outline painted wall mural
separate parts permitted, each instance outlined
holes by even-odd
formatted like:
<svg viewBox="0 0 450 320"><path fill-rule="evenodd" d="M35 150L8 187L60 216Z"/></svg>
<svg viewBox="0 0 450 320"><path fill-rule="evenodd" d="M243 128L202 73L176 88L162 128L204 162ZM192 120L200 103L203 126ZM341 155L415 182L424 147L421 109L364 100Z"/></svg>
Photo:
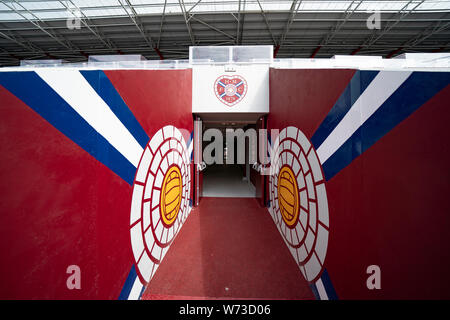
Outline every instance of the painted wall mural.
<svg viewBox="0 0 450 320"><path fill-rule="evenodd" d="M328 209L326 190L321 167L315 151L310 142L300 130L294 127L288 127L282 130L272 146L269 188L270 205L269 210L275 223L291 253L298 264L305 279L311 282L315 282L322 270L327 250L329 226Z"/></svg>
<svg viewBox="0 0 450 320"><path fill-rule="evenodd" d="M0 245L2 260L0 267L0 299L138 299L190 211L190 164L192 149L191 70L112 70L108 71L42 68L34 71L0 72L0 145L2 156L0 171L0 188L2 195L2 214L0 218L0 229L4 240ZM78 266L81 273L81 290L68 290L66 269L72 265ZM154 208L161 202L165 204L160 212Z"/></svg>
<svg viewBox="0 0 450 320"><path fill-rule="evenodd" d="M191 185L190 162L190 155L181 132L173 126L165 126L154 135L143 152L136 174L133 190L133 196L130 219L130 234L135 263L139 277L144 284L148 283L156 271L171 244L190 212L190 189Z"/></svg>
<svg viewBox="0 0 450 320"><path fill-rule="evenodd" d="M0 298L118 299L137 299L153 276L190 212L192 199L192 70L88 70L39 68L34 71L0 72L0 150L2 154L0 169L0 192L2 196L0 223L1 243ZM269 212L300 270L318 299L449 298L450 273L436 271L450 269L449 203L447 192L450 188L450 150L447 146L450 92L450 73L441 72L270 69L270 112L268 116L268 129L280 129L279 135L271 137L271 175L268 179ZM267 100L267 90L252 100L250 66L244 75L250 89L231 109L218 100L212 86L218 75L213 73L207 85L208 99L225 110L244 107L241 112L250 110L250 101ZM78 265L82 273L82 290L67 290L66 271L69 265ZM366 287L367 269L371 265L379 265L382 275L382 290L371 290Z"/></svg>
<svg viewBox="0 0 450 320"><path fill-rule="evenodd" d="M450 190L450 150L444 142L450 137L447 129L450 95L450 72L441 72L270 69L270 113L268 117L268 128L281 130L279 136L272 136L272 157L275 161L269 187L269 211L300 269L318 299L397 299L450 298L447 285L450 281L450 274L431 271L450 269L450 238L446 230L450 227L448 216L450 209L445 190ZM374 290L367 287L368 271L373 264L381 269L381 290Z"/></svg>

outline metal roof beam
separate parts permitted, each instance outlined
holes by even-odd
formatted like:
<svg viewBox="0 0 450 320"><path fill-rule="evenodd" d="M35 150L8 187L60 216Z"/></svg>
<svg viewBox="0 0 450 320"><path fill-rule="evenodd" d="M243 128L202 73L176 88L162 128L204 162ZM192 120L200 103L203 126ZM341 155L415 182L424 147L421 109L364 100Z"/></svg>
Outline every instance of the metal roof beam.
<svg viewBox="0 0 450 320"><path fill-rule="evenodd" d="M401 14L399 18L397 20L390 24L386 25L384 29L378 35L376 31L375 31L370 38L366 41L368 43L364 43L363 46L369 47L377 41L386 34L395 26L399 23L407 16L414 11L414 9L421 5L424 1L425 0L422 0L416 4L417 5L413 8L405 12L402 12L414 1L412 0L411 0L397 12L397 14Z"/></svg>
<svg viewBox="0 0 450 320"><path fill-rule="evenodd" d="M189 9L188 11L187 9L187 13L189 13L203 0L199 0L190 8Z"/></svg>
<svg viewBox="0 0 450 320"><path fill-rule="evenodd" d="M184 2L184 0L178 0L181 10L185 20L186 25L188 32L192 45L195 45L195 40L191 25L187 15L186 8Z"/></svg>
<svg viewBox="0 0 450 320"><path fill-rule="evenodd" d="M129 1L130 0L125 0L129 9L131 10L132 14L133 15L130 14L125 6L122 2L124 0L119 0L119 2L123 9L127 14L129 18L133 23L138 30L141 35L150 48L154 48L152 40L150 36L145 33L145 31L141 25L137 14L135 10Z"/></svg>
<svg viewBox="0 0 450 320"><path fill-rule="evenodd" d="M432 25L426 29L420 34L414 37L406 42L405 45L411 48L416 46L420 43L432 36L445 30L450 28L450 22L445 23L439 22Z"/></svg>
<svg viewBox="0 0 450 320"><path fill-rule="evenodd" d="M276 47L277 43L271 29L269 22L265 13L259 0L256 0L260 8L260 12L264 19L266 26L271 37L274 45L275 45Z"/></svg>
<svg viewBox="0 0 450 320"><path fill-rule="evenodd" d="M294 18L298 12L299 9L302 2L302 0L298 1L299 0L294 0L292 3L290 10L288 19L284 28L284 31L281 36L279 41L277 47L280 48L285 40L287 35L294 20Z"/></svg>
<svg viewBox="0 0 450 320"><path fill-rule="evenodd" d="M236 45L240 45L242 43L243 33L243 29L245 17L245 11L244 13L246 2L246 0L239 0L238 7L237 27L236 34ZM243 8L244 10L241 9Z"/></svg>
<svg viewBox="0 0 450 320"><path fill-rule="evenodd" d="M82 10L81 10L76 6L72 0L69 0L73 7L77 9L82 15L84 19L80 19L80 22L93 34L107 47L111 49L117 49L110 41L106 40L105 41L106 37L100 32L98 30L95 26L91 25L90 25L85 21L90 21L88 17L84 14ZM69 11L71 11L69 7L62 1L58 1Z"/></svg>
<svg viewBox="0 0 450 320"><path fill-rule="evenodd" d="M161 37L162 35L162 31L165 15L166 8L167 2L167 0L165 0L162 14L161 19L159 31L159 34L157 43L156 48L159 48L160 44Z"/></svg>
<svg viewBox="0 0 450 320"><path fill-rule="evenodd" d="M46 30L40 26L40 24L35 21L29 19L20 12L15 9L14 7L9 4L5 2L2 3L17 14L24 18L26 21L32 24L38 28L40 30L49 36L61 45L66 48L71 49L71 47L67 44L63 42L54 35ZM41 21L40 19L36 17L34 13L33 13L27 9L21 4L16 0L14 0L15 3L22 7L25 11L33 16L39 21Z"/></svg>
<svg viewBox="0 0 450 320"><path fill-rule="evenodd" d="M56 35L49 32L44 29L38 22L31 20L24 16L20 13L13 7L12 6L12 10L19 14L23 17L29 22L36 26L40 30L42 31L58 42L60 44L66 48L73 51L73 52L77 52L85 56L85 55L82 50L72 44L71 43L71 42L66 39L64 39L66 43L65 43L58 39ZM27 9L21 4L16 0L14 0L15 3L19 5L28 13L34 17L45 26L47 24L37 17L34 13ZM56 58L47 52L41 49L38 51L46 56L52 58ZM11 6L4 3L7 7L11 8Z"/></svg>
<svg viewBox="0 0 450 320"><path fill-rule="evenodd" d="M24 44L24 41L22 41L1 31L0 32L0 36L1 36L6 39L15 43L21 47L25 48L26 49L31 52L42 51L34 45L30 45Z"/></svg>
<svg viewBox="0 0 450 320"><path fill-rule="evenodd" d="M334 27L331 32L327 35L323 41L322 45L329 43L336 35L353 14L354 14L363 1L352 1L349 5L344 13L344 15L343 20L338 22ZM352 7L355 2L356 6L351 10L351 6Z"/></svg>
<svg viewBox="0 0 450 320"><path fill-rule="evenodd" d="M212 30L213 30L235 41L236 39L234 36L227 33L205 22L196 17L197 16L191 15L190 18L204 25Z"/></svg>

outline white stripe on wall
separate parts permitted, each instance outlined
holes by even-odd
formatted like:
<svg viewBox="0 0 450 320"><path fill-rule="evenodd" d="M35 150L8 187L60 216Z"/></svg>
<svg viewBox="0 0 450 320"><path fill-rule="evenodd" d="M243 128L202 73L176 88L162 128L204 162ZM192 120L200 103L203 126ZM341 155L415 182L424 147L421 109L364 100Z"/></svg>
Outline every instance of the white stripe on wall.
<svg viewBox="0 0 450 320"><path fill-rule="evenodd" d="M404 72L394 71L381 71L373 80L336 127L319 147L317 151L318 156L322 164L340 148L366 120L397 90L406 80L412 73L411 71Z"/></svg>
<svg viewBox="0 0 450 320"><path fill-rule="evenodd" d="M322 300L329 300L328 297L328 296L324 287L322 280L319 278L316 283L316 287L320 298Z"/></svg>
<svg viewBox="0 0 450 320"><path fill-rule="evenodd" d="M128 300L139 300L141 291L143 286L138 277L137 276L133 284L132 288L128 297Z"/></svg>
<svg viewBox="0 0 450 320"><path fill-rule="evenodd" d="M143 149L133 136L115 115L107 104L103 101L78 70L37 70L36 73L54 90L85 120L117 150L137 168Z"/></svg>

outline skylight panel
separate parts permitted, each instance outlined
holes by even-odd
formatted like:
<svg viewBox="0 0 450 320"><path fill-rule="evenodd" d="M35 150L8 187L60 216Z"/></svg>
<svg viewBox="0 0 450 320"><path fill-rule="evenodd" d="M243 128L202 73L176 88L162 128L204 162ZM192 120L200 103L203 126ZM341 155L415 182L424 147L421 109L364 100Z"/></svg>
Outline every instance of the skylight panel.
<svg viewBox="0 0 450 320"><path fill-rule="evenodd" d="M41 20L60 19L65 19L71 17L73 17L73 15L70 11L66 10L62 10L60 11L37 11L33 12L34 16L35 16Z"/></svg>
<svg viewBox="0 0 450 320"><path fill-rule="evenodd" d="M71 16L70 10L79 8L87 17L116 17L127 16L132 13L127 1L123 0L74 0L50 1L21 1L17 3L13 1L5 1L0 4L0 21L24 21L23 15L31 19L37 18L44 20L64 19ZM384 1L376 0L362 1L364 2L345 0L319 1L305 0L300 3L299 12L347 12L351 11L366 12L378 11L383 12L394 12L414 10L416 12L450 12L450 0L427 0L422 3L418 0L409 1L403 0ZM193 13L235 12L239 11L239 0L200 0L183 0L186 11ZM292 0L258 0L248 0L241 3L241 12L260 12L262 8L265 12L282 11L291 11ZM161 15L164 9L165 0L128 0L138 15ZM178 0L166 0L165 14L179 14L183 12ZM34 14L29 15L28 10Z"/></svg>
<svg viewBox="0 0 450 320"><path fill-rule="evenodd" d="M82 12L88 17L106 17L119 16L123 16L127 15L125 11L121 8L108 9L100 8L98 9L83 9Z"/></svg>
<svg viewBox="0 0 450 320"><path fill-rule="evenodd" d="M55 1L38 1L34 2L22 1L20 3L21 5L20 9L24 8L31 11L35 10L48 9L63 9L64 5L59 2Z"/></svg>

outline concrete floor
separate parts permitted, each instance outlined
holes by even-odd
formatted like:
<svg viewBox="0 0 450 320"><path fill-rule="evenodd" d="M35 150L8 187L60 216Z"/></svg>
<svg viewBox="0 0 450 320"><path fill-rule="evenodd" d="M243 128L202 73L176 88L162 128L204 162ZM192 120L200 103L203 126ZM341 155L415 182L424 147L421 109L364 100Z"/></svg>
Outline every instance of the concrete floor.
<svg viewBox="0 0 450 320"><path fill-rule="evenodd" d="M236 165L210 165L203 172L203 184L202 197L233 197L248 198L255 197L256 191L252 183L243 178L243 173L240 167Z"/></svg>
<svg viewBox="0 0 450 320"><path fill-rule="evenodd" d="M198 207L193 210L175 239L171 247L142 296L143 299L309 299L314 299L314 295L279 233L266 208L260 206L257 199L243 198L202 198Z"/></svg>

